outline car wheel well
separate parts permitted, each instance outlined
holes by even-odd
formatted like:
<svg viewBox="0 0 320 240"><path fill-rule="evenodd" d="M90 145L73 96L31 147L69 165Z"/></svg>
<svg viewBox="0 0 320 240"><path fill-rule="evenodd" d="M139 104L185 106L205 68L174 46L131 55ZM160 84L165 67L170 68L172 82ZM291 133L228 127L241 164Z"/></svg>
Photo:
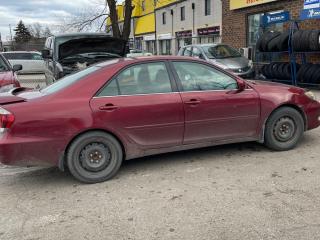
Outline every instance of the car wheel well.
<svg viewBox="0 0 320 240"><path fill-rule="evenodd" d="M273 112L281 108L286 107L292 108L298 111L301 115L303 119L304 123L304 130L307 130L307 119L306 115L302 109L298 106L293 104L284 104L282 105L277 108L271 113L269 117L270 117Z"/></svg>
<svg viewBox="0 0 320 240"><path fill-rule="evenodd" d="M105 133L110 135L116 139L119 143L121 147L123 154L123 159L126 159L126 153L125 148L122 142L119 138L118 136L111 132L103 129L90 129L79 133L70 140L65 149L63 153L63 157L59 160L59 168L63 171L68 168L67 164L66 163L66 158L65 160L69 147L70 149L70 145L79 137L90 132L94 132L97 131Z"/></svg>

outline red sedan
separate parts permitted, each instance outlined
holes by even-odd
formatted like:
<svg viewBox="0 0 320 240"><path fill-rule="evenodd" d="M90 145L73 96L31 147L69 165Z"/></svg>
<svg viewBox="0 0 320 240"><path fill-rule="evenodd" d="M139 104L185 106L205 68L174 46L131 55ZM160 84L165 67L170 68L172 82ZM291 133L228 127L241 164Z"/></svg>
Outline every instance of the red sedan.
<svg viewBox="0 0 320 240"><path fill-rule="evenodd" d="M1 123L0 156L1 163L15 165L49 165L59 166L62 170L67 167L76 179L84 182L91 183L104 181L114 176L119 169L123 160L161 153L222 144L249 141L259 141L274 150L289 150L297 145L304 131L316 128L320 125L320 104L311 92L295 87L265 82L246 81L209 63L200 60L178 57L145 57L136 59L117 59L95 65L77 73L70 75L39 91L32 91L20 88L0 96L0 119Z"/></svg>
<svg viewBox="0 0 320 240"><path fill-rule="evenodd" d="M16 71L22 70L22 65L14 65L12 68L8 61L4 58L2 54L0 52L0 93L2 92L6 92L16 87L20 87L20 84L17 79Z"/></svg>

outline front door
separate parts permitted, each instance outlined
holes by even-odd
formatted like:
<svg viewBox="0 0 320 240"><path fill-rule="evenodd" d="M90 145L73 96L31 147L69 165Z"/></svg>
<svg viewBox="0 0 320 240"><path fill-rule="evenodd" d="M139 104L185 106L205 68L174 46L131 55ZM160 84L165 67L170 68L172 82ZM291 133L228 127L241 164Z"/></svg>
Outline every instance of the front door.
<svg viewBox="0 0 320 240"><path fill-rule="evenodd" d="M158 148L174 146L182 144L184 125L184 116L183 105L179 93L173 91L173 87L172 80L169 76L165 62L151 62L131 66L122 71L118 76L108 82L108 84L92 99L90 103L94 113L94 120L96 125L117 133L139 148L144 149Z"/></svg>
<svg viewBox="0 0 320 240"><path fill-rule="evenodd" d="M185 125L184 144L195 143L209 141L219 141L255 137L257 134L257 130L260 112L260 107L258 94L252 89L247 89L241 92L237 92L237 81L230 75L220 71L212 66L195 62L188 62L178 61L172 63L180 84L182 100L184 104L185 114Z"/></svg>

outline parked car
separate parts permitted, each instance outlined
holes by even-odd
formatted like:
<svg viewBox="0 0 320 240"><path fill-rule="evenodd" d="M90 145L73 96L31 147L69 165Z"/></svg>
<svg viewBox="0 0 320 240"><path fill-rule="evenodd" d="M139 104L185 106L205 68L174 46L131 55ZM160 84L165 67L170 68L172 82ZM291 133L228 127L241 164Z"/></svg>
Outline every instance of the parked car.
<svg viewBox="0 0 320 240"><path fill-rule="evenodd" d="M254 70L252 61L241 55L240 52L228 45L224 44L204 44L200 45L191 45L180 48L178 55L181 56L189 56L205 60L213 63L226 70L230 71L235 74L243 78L252 78L254 75Z"/></svg>
<svg viewBox="0 0 320 240"><path fill-rule="evenodd" d="M0 54L0 93L9 91L14 88L16 87L20 87L20 84L17 78L16 72L22 70L22 66L20 65L14 65L12 68L9 62L5 59L1 53Z"/></svg>
<svg viewBox="0 0 320 240"><path fill-rule="evenodd" d="M153 54L148 52L142 51L144 50L134 49L130 49L128 55L127 53L126 57L133 57L148 56L152 56Z"/></svg>
<svg viewBox="0 0 320 240"><path fill-rule="evenodd" d="M18 73L23 74L35 74L44 73L45 71L45 64L40 52L30 51L13 51L11 52L4 52L3 55L10 63L13 66L19 64L17 65L22 65L23 69Z"/></svg>
<svg viewBox="0 0 320 240"><path fill-rule="evenodd" d="M67 167L76 179L88 183L92 183L104 181L114 176L120 168L122 161L149 155L208 146L249 141L257 141L263 143L271 149L285 151L293 148L297 145L305 131L317 128L320 124L320 102L316 101L312 92L296 87L268 82L246 81L208 62L190 58L168 56L121 59L116 59L94 65L84 70L68 76L39 91L28 91L19 88L9 93L0 95L0 117L1 123L0 160L3 164L20 165L34 165L42 164L59 166L61 170Z"/></svg>
<svg viewBox="0 0 320 240"><path fill-rule="evenodd" d="M42 52L42 56L45 60L46 66L49 70L47 73L48 82L57 80L76 71L82 70L96 63L125 56L127 48L127 42L121 39L114 38L107 34L99 33L75 33L73 34L66 34L54 36L47 38L45 45L45 48Z"/></svg>

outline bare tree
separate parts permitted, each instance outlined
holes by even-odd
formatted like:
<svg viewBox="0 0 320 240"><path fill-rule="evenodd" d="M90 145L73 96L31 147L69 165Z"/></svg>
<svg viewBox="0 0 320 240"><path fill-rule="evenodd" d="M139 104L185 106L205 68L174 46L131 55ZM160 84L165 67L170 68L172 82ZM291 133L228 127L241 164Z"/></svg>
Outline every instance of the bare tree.
<svg viewBox="0 0 320 240"><path fill-rule="evenodd" d="M131 29L131 18L133 9L132 0L124 0L124 19L122 31L120 29L119 25L119 20L117 12L117 4L121 1L113 0L104 0L104 6L101 10L91 9L87 9L73 17L73 19L65 19L64 22L68 22L67 24L63 22L61 30L64 31L69 31L71 30L80 32L95 29L101 31L105 29L107 22L108 17L110 17L111 25L112 32L114 37L120 38L128 40L130 35Z"/></svg>
<svg viewBox="0 0 320 240"><path fill-rule="evenodd" d="M33 39L47 38L48 37L52 35L51 31L49 27L50 26L45 25L41 25L41 24L37 22L28 26L28 28L31 34Z"/></svg>

